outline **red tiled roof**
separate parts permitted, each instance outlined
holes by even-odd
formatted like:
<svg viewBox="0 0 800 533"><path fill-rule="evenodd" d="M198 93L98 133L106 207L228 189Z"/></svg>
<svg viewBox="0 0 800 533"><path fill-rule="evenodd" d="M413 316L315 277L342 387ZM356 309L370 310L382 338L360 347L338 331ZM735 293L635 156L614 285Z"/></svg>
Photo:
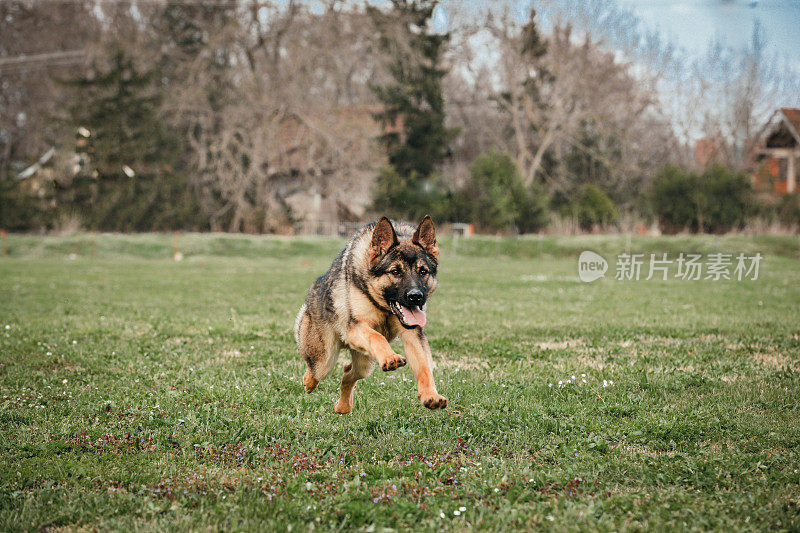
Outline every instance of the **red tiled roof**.
<svg viewBox="0 0 800 533"><path fill-rule="evenodd" d="M795 135L800 135L800 108L795 108L781 107L780 110L791 125L793 126Z"/></svg>

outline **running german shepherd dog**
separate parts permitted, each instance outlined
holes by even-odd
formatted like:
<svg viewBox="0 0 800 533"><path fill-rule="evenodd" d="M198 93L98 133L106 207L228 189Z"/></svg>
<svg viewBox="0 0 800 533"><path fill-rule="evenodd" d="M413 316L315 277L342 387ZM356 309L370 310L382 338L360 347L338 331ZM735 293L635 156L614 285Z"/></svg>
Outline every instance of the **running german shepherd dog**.
<svg viewBox="0 0 800 533"><path fill-rule="evenodd" d="M408 359L416 381L419 401L429 409L444 409L448 401L437 392L432 373L431 351L423 331L426 322L425 303L435 290L438 254L434 224L429 216L425 216L417 228L405 223L394 223L385 217L358 230L333 262L328 272L315 281L296 319L295 336L299 350L308 367L303 379L306 391L310 393L333 370L341 348L349 348L352 360L344 366L340 398L333 408L336 413L345 414L352 410L354 389L357 381L370 375L377 361L383 371L391 371L406 365ZM405 358L394 352L389 342L399 335L404 343Z"/></svg>

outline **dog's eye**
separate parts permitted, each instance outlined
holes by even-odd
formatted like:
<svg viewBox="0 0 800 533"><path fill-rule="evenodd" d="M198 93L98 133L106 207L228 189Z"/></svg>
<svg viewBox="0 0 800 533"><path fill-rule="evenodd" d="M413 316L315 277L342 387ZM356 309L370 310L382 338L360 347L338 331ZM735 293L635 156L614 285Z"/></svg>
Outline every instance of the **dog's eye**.
<svg viewBox="0 0 800 533"><path fill-rule="evenodd" d="M389 272L392 274L396 276L400 276L402 274L402 270L400 268L396 267Z"/></svg>
<svg viewBox="0 0 800 533"><path fill-rule="evenodd" d="M428 274L428 270L424 267L421 267L419 271L420 275L424 276Z"/></svg>

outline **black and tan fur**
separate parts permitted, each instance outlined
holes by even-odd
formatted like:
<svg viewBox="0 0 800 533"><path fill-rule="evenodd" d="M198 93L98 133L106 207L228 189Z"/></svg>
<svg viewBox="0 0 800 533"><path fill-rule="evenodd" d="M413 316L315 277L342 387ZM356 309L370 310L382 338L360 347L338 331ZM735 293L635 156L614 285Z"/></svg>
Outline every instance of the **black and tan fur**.
<svg viewBox="0 0 800 533"><path fill-rule="evenodd" d="M417 228L405 223L392 223L385 217L360 229L335 259L330 269L313 284L296 320L295 335L300 353L308 365L303 381L307 392L312 392L321 380L328 376L334 367L341 349L348 348L352 360L345 365L340 398L333 408L335 412L344 414L352 411L354 390L357 381L370 375L377 362L384 371L391 371L409 364L415 377L419 399L424 406L433 409L444 409L448 401L438 393L433 379L431 351L422 327L406 325L395 310L412 300L421 302L420 309L436 288L436 275L438 264L438 250L433 222L427 215ZM403 340L405 357L394 352L389 343L398 336Z"/></svg>

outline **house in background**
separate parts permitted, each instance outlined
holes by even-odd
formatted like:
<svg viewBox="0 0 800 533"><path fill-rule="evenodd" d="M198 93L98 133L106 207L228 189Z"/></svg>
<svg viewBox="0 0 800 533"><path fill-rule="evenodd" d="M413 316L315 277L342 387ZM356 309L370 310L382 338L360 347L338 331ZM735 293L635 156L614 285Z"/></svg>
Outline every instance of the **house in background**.
<svg viewBox="0 0 800 533"><path fill-rule="evenodd" d="M702 169L706 167L709 163L723 161L725 156L725 141L720 137L712 138L708 137L699 139L695 141L694 152L694 160L697 168Z"/></svg>
<svg viewBox="0 0 800 533"><path fill-rule="evenodd" d="M798 189L798 179L800 172L800 108L790 108L784 107L774 112L757 137L753 153L755 168L753 175L756 186L781 194L791 193Z"/></svg>

